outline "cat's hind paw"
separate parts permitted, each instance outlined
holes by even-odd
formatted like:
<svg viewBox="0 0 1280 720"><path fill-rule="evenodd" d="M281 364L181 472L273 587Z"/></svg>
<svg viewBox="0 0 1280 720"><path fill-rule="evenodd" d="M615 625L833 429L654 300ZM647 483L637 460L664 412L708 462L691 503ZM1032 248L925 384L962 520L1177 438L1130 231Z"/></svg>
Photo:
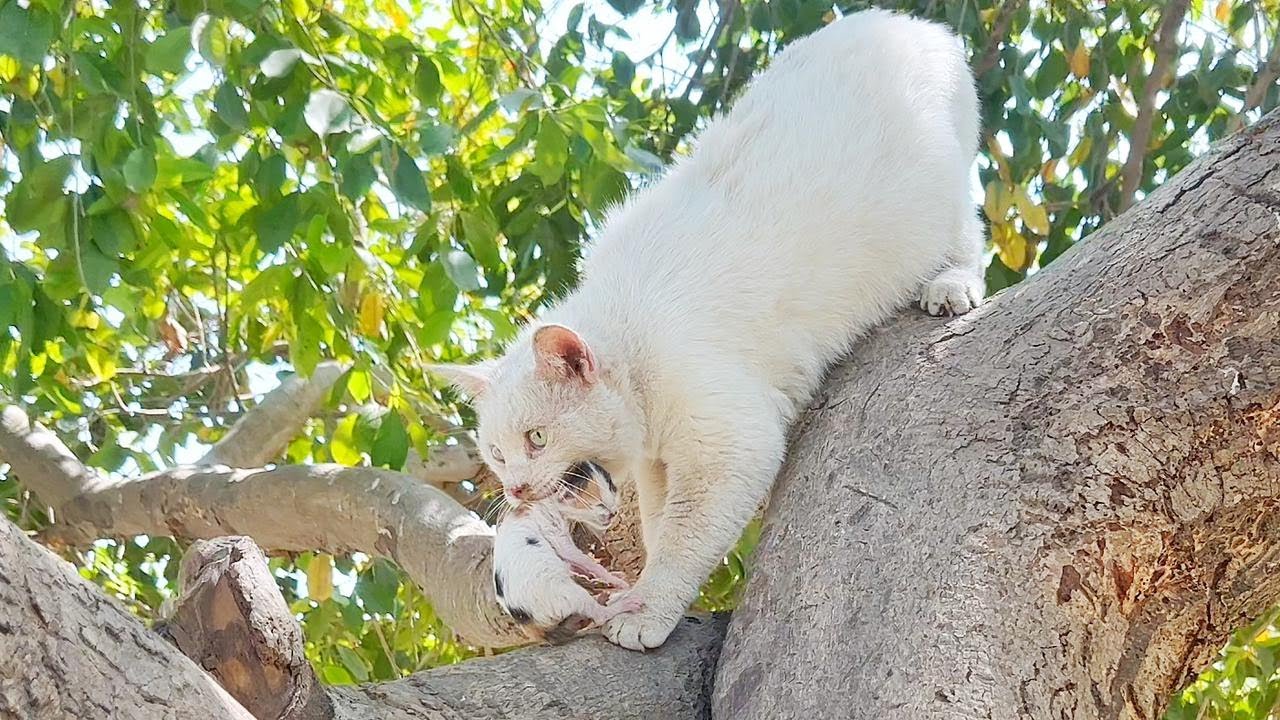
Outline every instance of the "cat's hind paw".
<svg viewBox="0 0 1280 720"><path fill-rule="evenodd" d="M933 316L954 315L964 314L977 307L982 301L985 291L984 280L969 271L957 268L948 268L925 284L922 289L919 304L920 308Z"/></svg>

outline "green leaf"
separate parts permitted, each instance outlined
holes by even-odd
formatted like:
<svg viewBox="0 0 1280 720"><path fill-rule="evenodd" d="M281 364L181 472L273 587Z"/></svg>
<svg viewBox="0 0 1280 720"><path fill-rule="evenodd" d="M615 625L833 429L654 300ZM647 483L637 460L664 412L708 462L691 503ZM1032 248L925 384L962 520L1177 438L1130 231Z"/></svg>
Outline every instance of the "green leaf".
<svg viewBox="0 0 1280 720"><path fill-rule="evenodd" d="M485 269L491 271L499 269L502 264L498 249L498 231L488 219L478 212L471 212L465 211L460 215L464 231L466 243L472 254Z"/></svg>
<svg viewBox="0 0 1280 720"><path fill-rule="evenodd" d="M244 131L249 126L249 117L241 98L231 82L225 81L219 87L215 94L215 110L218 116L231 128L237 131Z"/></svg>
<svg viewBox="0 0 1280 720"><path fill-rule="evenodd" d="M392 190L400 201L423 212L431 212L431 198L422 173L411 156L400 145L395 145L393 150L384 153L385 169Z"/></svg>
<svg viewBox="0 0 1280 720"><path fill-rule="evenodd" d="M337 423L329 445L330 453L336 463L351 466L359 466L363 460L362 455L356 444L354 436L356 424L360 416L353 413L348 415Z"/></svg>
<svg viewBox="0 0 1280 720"><path fill-rule="evenodd" d="M379 467L385 467L395 470L400 470L403 466L407 457L409 442L409 437L398 412L392 410L384 415L372 445L370 454L372 465Z"/></svg>
<svg viewBox="0 0 1280 720"><path fill-rule="evenodd" d="M432 58L425 56L419 56L414 78L418 99L426 106L434 107L440 104L443 90L439 68Z"/></svg>
<svg viewBox="0 0 1280 720"><path fill-rule="evenodd" d="M643 6L643 0L608 0L608 4L624 16L628 16L634 13Z"/></svg>
<svg viewBox="0 0 1280 720"><path fill-rule="evenodd" d="M185 70L185 59L192 49L190 28L186 26L171 28L165 35L158 38L149 45L145 55L144 64L147 71L155 75L161 75L165 73L179 74Z"/></svg>
<svg viewBox="0 0 1280 720"><path fill-rule="evenodd" d="M55 30L55 19L50 13L39 7L22 8L16 0L10 0L0 8L0 54L8 55L29 64L37 64L41 63L52 40Z"/></svg>
<svg viewBox="0 0 1280 720"><path fill-rule="evenodd" d="M155 182L157 175L157 166L154 154L150 148L140 147L130 152L122 168L126 185L132 192L141 193L149 189Z"/></svg>
<svg viewBox="0 0 1280 720"><path fill-rule="evenodd" d="M358 682L367 682L369 679L368 667L364 659L354 651L344 646L339 645L336 649L343 666L352 676Z"/></svg>
<svg viewBox="0 0 1280 720"><path fill-rule="evenodd" d="M584 174L582 184L582 193L588 208L594 212L599 214L622 198L628 186L626 177L607 163L596 160L591 163Z"/></svg>
<svg viewBox="0 0 1280 720"><path fill-rule="evenodd" d="M262 159L254 178L255 189L260 197L272 196L279 193L284 181L286 173L286 160L283 155L274 154Z"/></svg>
<svg viewBox="0 0 1280 720"><path fill-rule="evenodd" d="M95 295L100 295L109 288L109 280L119 269L118 262L102 253L94 243L81 241L77 260L87 289Z"/></svg>
<svg viewBox="0 0 1280 720"><path fill-rule="evenodd" d="M345 98L337 92L327 89L321 89L311 94L304 111L305 122L314 133L322 138L332 134L349 131L354 125L354 115Z"/></svg>
<svg viewBox="0 0 1280 720"><path fill-rule="evenodd" d="M296 192L285 196L260 215L256 225L259 249L268 254L273 253L291 238L300 218L299 206L300 197Z"/></svg>
<svg viewBox="0 0 1280 720"><path fill-rule="evenodd" d="M388 614L394 612L396 595L399 585L399 579L397 573L387 561L375 558L360 575L356 583L355 594L368 612Z"/></svg>
<svg viewBox="0 0 1280 720"><path fill-rule="evenodd" d="M429 155L439 155L448 150L457 136L456 130L450 126L432 123L424 126L420 133L420 142L423 152Z"/></svg>
<svg viewBox="0 0 1280 720"><path fill-rule="evenodd" d="M569 142L567 137L553 118L548 117L543 120L537 136L535 154L530 169L547 187L556 184L563 175L568 159Z"/></svg>
<svg viewBox="0 0 1280 720"><path fill-rule="evenodd" d="M451 249L442 256L441 261L446 274L459 290L466 292L472 292L481 289L479 269L470 255L460 250Z"/></svg>

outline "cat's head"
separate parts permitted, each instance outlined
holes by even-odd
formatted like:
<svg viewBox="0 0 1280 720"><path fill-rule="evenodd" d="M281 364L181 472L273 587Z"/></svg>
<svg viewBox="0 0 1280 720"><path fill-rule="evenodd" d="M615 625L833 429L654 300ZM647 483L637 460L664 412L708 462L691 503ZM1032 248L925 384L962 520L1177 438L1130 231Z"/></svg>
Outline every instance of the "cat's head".
<svg viewBox="0 0 1280 720"><path fill-rule="evenodd" d="M639 453L643 440L640 421L609 369L601 366L591 348L579 334L561 325L547 324L525 331L501 359L473 365L438 365L431 368L470 397L478 419L477 439L483 458L502 481L509 500L514 503L552 497L573 480L574 466L589 458L616 475Z"/></svg>

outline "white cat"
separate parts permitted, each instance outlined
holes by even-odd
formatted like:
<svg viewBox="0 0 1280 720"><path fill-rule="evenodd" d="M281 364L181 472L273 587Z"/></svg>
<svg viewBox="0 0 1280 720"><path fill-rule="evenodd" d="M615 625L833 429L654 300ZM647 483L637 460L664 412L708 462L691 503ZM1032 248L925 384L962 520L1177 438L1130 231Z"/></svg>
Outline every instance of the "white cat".
<svg viewBox="0 0 1280 720"><path fill-rule="evenodd" d="M605 627L606 637L627 648L660 646L765 497L783 459L785 431L814 393L826 369L846 352L853 341L914 297L932 314L963 313L979 303L984 293L982 269L983 232L969 196L969 171L978 147L978 111L973 79L958 39L942 26L882 11L866 11L836 22L787 48L749 87L727 115L708 124L691 156L675 165L661 182L639 191L610 216L583 270L581 286L522 333L499 361L435 368L474 399L481 449L512 499L531 502L552 495L566 469L582 459L597 459L618 479L636 483L648 563L629 595L643 602L643 610L617 615Z"/></svg>

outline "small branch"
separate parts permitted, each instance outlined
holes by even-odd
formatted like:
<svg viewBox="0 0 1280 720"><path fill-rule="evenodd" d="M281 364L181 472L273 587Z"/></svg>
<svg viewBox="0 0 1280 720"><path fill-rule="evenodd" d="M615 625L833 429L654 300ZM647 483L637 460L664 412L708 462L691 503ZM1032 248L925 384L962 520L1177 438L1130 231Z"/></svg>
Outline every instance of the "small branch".
<svg viewBox="0 0 1280 720"><path fill-rule="evenodd" d="M347 369L343 364L331 361L319 364L309 378L294 375L265 396L262 402L245 414L207 454L198 461L198 465L225 465L233 467L257 467L276 459L287 446L298 434L305 423L323 402L329 389Z"/></svg>
<svg viewBox="0 0 1280 720"><path fill-rule="evenodd" d="M1154 119L1156 97L1173 65L1177 55L1177 35L1187 12L1190 0L1171 0L1163 12L1155 45L1155 57L1151 72L1143 86L1137 114L1129 140L1129 155L1122 169L1120 201L1118 211L1123 212L1133 205L1141 180L1143 167L1151 137Z"/></svg>
<svg viewBox="0 0 1280 720"><path fill-rule="evenodd" d="M369 685L330 688L337 720L418 720L422 718L523 718L527 720L556 720L567 717L589 720L691 720L711 717L709 695L727 618L685 618L660 649L640 654L610 646L600 637L583 638L562 646L533 648L470 661L415 674L405 679Z"/></svg>
<svg viewBox="0 0 1280 720"><path fill-rule="evenodd" d="M316 720L332 717L332 706L305 655L303 633L279 591L262 552L248 537L227 537L194 543L182 559L180 593L175 612L157 630L186 655L201 664L254 717L281 720Z"/></svg>
<svg viewBox="0 0 1280 720"><path fill-rule="evenodd" d="M1261 105L1267 93L1276 83L1280 75L1280 27L1278 27L1276 35L1272 38L1270 50L1265 61L1260 65L1254 81L1247 90L1241 111L1232 119L1232 130L1238 129L1243 126L1247 114Z"/></svg>
<svg viewBox="0 0 1280 720"><path fill-rule="evenodd" d="M974 63L973 70L975 77L980 78L995 67L998 61L1001 46L1008 37L1015 16L1026 0L1008 0L1001 7L992 27L982 54L978 60Z"/></svg>

